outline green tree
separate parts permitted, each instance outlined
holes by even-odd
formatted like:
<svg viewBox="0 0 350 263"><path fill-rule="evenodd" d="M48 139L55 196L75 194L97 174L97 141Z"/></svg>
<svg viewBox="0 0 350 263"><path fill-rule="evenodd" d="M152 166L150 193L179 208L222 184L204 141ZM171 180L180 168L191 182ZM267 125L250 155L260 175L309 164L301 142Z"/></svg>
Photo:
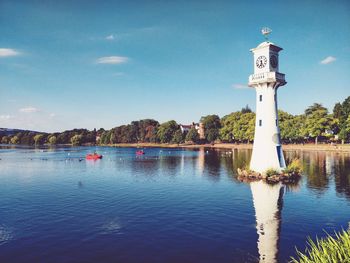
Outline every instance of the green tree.
<svg viewBox="0 0 350 263"><path fill-rule="evenodd" d="M334 118L341 119L344 114L343 109L341 103L337 102L339 103L336 103L333 109L333 114Z"/></svg>
<svg viewBox="0 0 350 263"><path fill-rule="evenodd" d="M16 135L12 137L10 141L11 144L18 144L20 141L18 136Z"/></svg>
<svg viewBox="0 0 350 263"><path fill-rule="evenodd" d="M48 138L48 143L51 145L56 145L57 141L57 139L55 135L53 135Z"/></svg>
<svg viewBox="0 0 350 263"><path fill-rule="evenodd" d="M308 107L305 111L305 115L308 116L312 114L317 111L323 111L321 112L326 111L328 114L328 112L327 108L323 107L322 104L318 103L314 103L314 104Z"/></svg>
<svg viewBox="0 0 350 263"><path fill-rule="evenodd" d="M204 129L205 139L209 142L214 142L219 136L219 131L221 127L221 124L219 116L215 115L208 115L201 118L200 122L203 123Z"/></svg>
<svg viewBox="0 0 350 263"><path fill-rule="evenodd" d="M350 114L350 96L349 96L343 101L342 105L342 109L344 116L349 116ZM346 117L345 120L347 119Z"/></svg>
<svg viewBox="0 0 350 263"><path fill-rule="evenodd" d="M303 127L303 131L304 135L311 137L315 139L315 145L316 143L317 145L319 136L324 135L327 130L331 130L334 123L334 119L329 115L327 109L322 106L322 105L315 103L315 104L311 106L307 109L305 111L306 118L305 122L305 126Z"/></svg>
<svg viewBox="0 0 350 263"><path fill-rule="evenodd" d="M155 134L153 132L158 125L159 127L159 123L156 121L152 119L145 119L135 122L131 122L137 127L136 132L137 133L136 135L137 141L142 142L150 142L150 140L153 140L153 142L155 138L154 137ZM152 132L150 131L151 129L152 131Z"/></svg>
<svg viewBox="0 0 350 263"><path fill-rule="evenodd" d="M145 134L144 141L147 142L151 142L153 143L157 142L157 129L158 125L154 126L152 125L150 125L146 127L145 130L146 133Z"/></svg>
<svg viewBox="0 0 350 263"><path fill-rule="evenodd" d="M71 139L71 144L76 146L77 145L81 145L82 141L82 135L74 135Z"/></svg>
<svg viewBox="0 0 350 263"><path fill-rule="evenodd" d="M342 140L342 144L343 143L349 139L350 137L350 115L349 115L342 127L339 133L339 139Z"/></svg>
<svg viewBox="0 0 350 263"><path fill-rule="evenodd" d="M242 113L243 112L234 112L230 114L225 116L221 119L221 128L219 132L221 140L227 142L233 142L235 138L234 135L235 125L241 117Z"/></svg>
<svg viewBox="0 0 350 263"><path fill-rule="evenodd" d="M167 143L171 142L173 138L176 131L178 130L179 126L174 120L171 120L160 125L159 128L157 132L157 136L160 142L163 143Z"/></svg>
<svg viewBox="0 0 350 263"><path fill-rule="evenodd" d="M245 106L245 107L241 109L241 113L244 113L242 114L247 113L251 113L252 111L248 105Z"/></svg>
<svg viewBox="0 0 350 263"><path fill-rule="evenodd" d="M302 141L304 137L303 133L303 129L305 125L305 119L306 119L305 115L298 115L294 116L286 112L279 110L278 115L279 119L279 123L280 133L282 141L287 142L300 142Z"/></svg>
<svg viewBox="0 0 350 263"><path fill-rule="evenodd" d="M255 125L255 113L249 112L251 113L246 113L242 114L240 119L235 123L234 127L234 131L233 131L235 139L241 142L248 142L253 141L254 137Z"/></svg>
<svg viewBox="0 0 350 263"><path fill-rule="evenodd" d="M104 131L106 130L102 131L100 135L100 139L99 143L102 144L109 144L110 140L111 139L107 136L109 135L108 131Z"/></svg>
<svg viewBox="0 0 350 263"><path fill-rule="evenodd" d="M35 146L36 145L42 145L44 142L44 135L42 134L36 134L33 139L34 139Z"/></svg>
<svg viewBox="0 0 350 263"><path fill-rule="evenodd" d="M8 144L9 140L9 137L7 136L3 136L1 140L1 143L4 144Z"/></svg>
<svg viewBox="0 0 350 263"><path fill-rule="evenodd" d="M206 133L206 140L209 142L214 143L216 139L217 139L219 135L219 131L216 129L209 129Z"/></svg>
<svg viewBox="0 0 350 263"><path fill-rule="evenodd" d="M172 140L173 143L177 143L178 144L183 143L184 139L184 136L181 130L179 129L177 129L174 134Z"/></svg>
<svg viewBox="0 0 350 263"><path fill-rule="evenodd" d="M196 127L192 127L188 132L185 138L185 141L194 142L192 143L197 143L199 140L199 136L198 131L194 128Z"/></svg>
<svg viewBox="0 0 350 263"><path fill-rule="evenodd" d="M337 134L342 141L342 144L348 138L346 130L346 123L348 118L350 114L350 96L349 96L341 103L336 103L333 109L333 115L334 117L337 121L337 125L335 125L334 133Z"/></svg>
<svg viewBox="0 0 350 263"><path fill-rule="evenodd" d="M220 136L221 140L228 142L247 142L252 141L254 137L255 121L255 113L251 112L242 113L242 111L237 111L223 117L221 123L222 128L220 130Z"/></svg>
<svg viewBox="0 0 350 263"><path fill-rule="evenodd" d="M26 131L28 132L24 132L20 140L19 144L32 145L34 144L34 137L37 133L32 132L30 131Z"/></svg>

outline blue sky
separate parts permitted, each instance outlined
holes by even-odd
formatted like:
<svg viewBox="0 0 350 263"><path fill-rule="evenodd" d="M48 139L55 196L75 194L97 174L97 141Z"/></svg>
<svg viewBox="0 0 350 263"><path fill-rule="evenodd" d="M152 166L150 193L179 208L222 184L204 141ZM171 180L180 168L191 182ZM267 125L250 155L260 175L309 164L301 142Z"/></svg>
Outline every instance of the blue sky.
<svg viewBox="0 0 350 263"><path fill-rule="evenodd" d="M110 128L144 118L154 118L161 122L174 119L180 123L196 121L206 114L217 114L221 117L248 105L255 109L255 93L253 89L244 88L253 69L253 59L249 50L264 40L260 32L263 25L272 28L271 41L284 48L280 55L280 72L285 73L288 84L279 90L279 108L294 114L300 114L308 106L315 102L321 103L331 110L336 102L344 100L350 93L350 1L140 1L0 1L0 127L21 128L52 132L75 128Z"/></svg>

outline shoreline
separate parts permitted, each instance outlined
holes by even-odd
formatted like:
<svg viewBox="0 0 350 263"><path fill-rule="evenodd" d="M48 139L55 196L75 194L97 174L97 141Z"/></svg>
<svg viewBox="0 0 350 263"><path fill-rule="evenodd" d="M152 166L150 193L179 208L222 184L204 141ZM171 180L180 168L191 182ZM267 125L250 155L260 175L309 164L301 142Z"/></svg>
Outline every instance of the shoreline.
<svg viewBox="0 0 350 263"><path fill-rule="evenodd" d="M225 149L252 149L253 144L243 144L227 143L205 144L172 144L150 143L119 143L121 144L103 145L100 146L117 147L124 148L124 147L147 148L193 148L198 149L202 148ZM350 153L350 144L316 144L283 144L282 149L286 151L295 151L293 150L302 151L319 151L340 152L346 152Z"/></svg>
<svg viewBox="0 0 350 263"><path fill-rule="evenodd" d="M176 148L199 149L203 148L220 149L232 149L250 150L253 148L253 144L243 144L227 143L205 144L183 144L149 143L121 143L117 144L104 144L100 145L90 144L83 144L79 146L86 147L99 146L108 147L125 148L129 147L134 148ZM282 144L282 149L285 151L314 151L327 152L346 153L350 153L350 144L287 144ZM50 145L44 144L46 145L38 145L37 148L44 147L72 147L72 144L64 144ZM28 145L0 144L2 146L17 146L32 147L35 145Z"/></svg>

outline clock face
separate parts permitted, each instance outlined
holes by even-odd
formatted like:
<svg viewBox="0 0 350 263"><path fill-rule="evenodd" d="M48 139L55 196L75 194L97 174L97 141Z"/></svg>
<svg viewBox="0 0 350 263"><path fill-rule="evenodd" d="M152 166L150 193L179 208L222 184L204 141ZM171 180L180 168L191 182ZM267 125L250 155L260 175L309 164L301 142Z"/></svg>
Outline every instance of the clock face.
<svg viewBox="0 0 350 263"><path fill-rule="evenodd" d="M265 66L267 62L267 58L264 56L259 56L256 61L256 66L261 69L261 68L265 67Z"/></svg>
<svg viewBox="0 0 350 263"><path fill-rule="evenodd" d="M278 63L277 57L274 55L273 54L270 58L270 63L272 68L276 68Z"/></svg>

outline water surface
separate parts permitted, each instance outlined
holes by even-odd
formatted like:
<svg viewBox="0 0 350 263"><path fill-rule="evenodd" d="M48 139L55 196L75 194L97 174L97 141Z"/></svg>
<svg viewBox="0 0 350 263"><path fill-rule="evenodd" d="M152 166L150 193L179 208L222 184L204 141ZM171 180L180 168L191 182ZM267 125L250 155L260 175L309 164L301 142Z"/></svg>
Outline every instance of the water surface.
<svg viewBox="0 0 350 263"><path fill-rule="evenodd" d="M304 248L306 236L325 236L324 230L331 232L347 228L350 220L350 158L348 154L290 151L285 153L287 161L297 157L302 158L305 168L305 174L299 183L290 186L276 185L271 186L261 183L246 184L237 180L236 169L249 162L251 150L232 150L146 149L144 156L136 157L134 148L75 147L44 149L1 147L0 155L0 262L214 262L286 262L291 255L295 255L295 247ZM104 155L103 160L89 161L84 159L85 154L95 150Z"/></svg>

